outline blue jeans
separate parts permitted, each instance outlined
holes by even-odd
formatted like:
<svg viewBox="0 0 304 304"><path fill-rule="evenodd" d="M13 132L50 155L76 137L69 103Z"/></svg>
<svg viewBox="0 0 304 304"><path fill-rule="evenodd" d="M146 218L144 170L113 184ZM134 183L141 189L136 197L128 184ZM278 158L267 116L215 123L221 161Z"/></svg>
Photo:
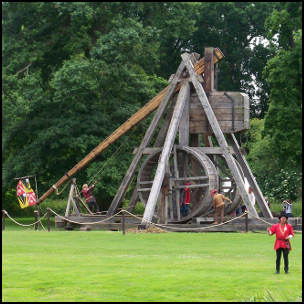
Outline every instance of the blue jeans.
<svg viewBox="0 0 304 304"><path fill-rule="evenodd" d="M187 216L189 212L189 204L185 204L183 203L180 210L181 210L181 213L183 217Z"/></svg>

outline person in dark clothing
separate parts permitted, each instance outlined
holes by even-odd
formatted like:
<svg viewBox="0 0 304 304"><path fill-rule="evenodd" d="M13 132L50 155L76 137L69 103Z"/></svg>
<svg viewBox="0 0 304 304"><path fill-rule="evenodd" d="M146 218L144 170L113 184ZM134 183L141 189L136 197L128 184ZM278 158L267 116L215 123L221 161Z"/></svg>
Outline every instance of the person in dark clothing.
<svg viewBox="0 0 304 304"><path fill-rule="evenodd" d="M96 200L92 193L92 192L94 189L96 182L90 187L89 188L87 184L84 184L82 188L82 193L85 198L86 202L87 203L90 210L94 213L99 212L98 204L97 206Z"/></svg>

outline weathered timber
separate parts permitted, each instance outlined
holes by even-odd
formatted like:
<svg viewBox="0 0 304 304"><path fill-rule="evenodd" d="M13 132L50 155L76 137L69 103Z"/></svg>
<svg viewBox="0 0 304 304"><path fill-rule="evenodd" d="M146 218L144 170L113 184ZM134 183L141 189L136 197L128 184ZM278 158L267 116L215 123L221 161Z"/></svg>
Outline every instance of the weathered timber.
<svg viewBox="0 0 304 304"><path fill-rule="evenodd" d="M212 189L218 187L217 174L216 169L209 157L205 153L201 153L200 148L196 147L178 146L174 145L173 151L174 177L169 179L172 183L172 191L173 189L173 185L179 185L179 184L189 180L198 181L202 180L202 183L209 183L209 187L192 189L194 190L191 196L193 199L193 206L189 215L186 219L183 217L178 217L178 213L180 209L179 203L180 201L180 193L179 189L174 189L171 200L172 210L173 215L170 220L176 222L188 220L193 216L195 216L202 212L207 211L211 204L211 199L209 193ZM137 189L149 188L154 177L153 173L161 152L161 147L156 152L148 157L143 163L138 176L137 185ZM191 177L185 176L180 176L175 154L176 155L175 151L178 147L178 153L184 153L192 164L192 168L191 173L195 174ZM140 199L145 205L149 197L150 190L146 189L146 191L139 192ZM148 182L147 186L141 182ZM173 179L180 179L180 181L176 181ZM204 172L204 176L199 175ZM152 161L152 167L149 165ZM198 139L198 136L194 137Z"/></svg>
<svg viewBox="0 0 304 304"><path fill-rule="evenodd" d="M190 181L201 180L205 179L209 179L209 176L195 176L193 177L179 177L171 178L172 181L186 181L184 180Z"/></svg>
<svg viewBox="0 0 304 304"><path fill-rule="evenodd" d="M35 225L34 226L34 230L38 230L38 225L39 211L38 210L34 210L34 219Z"/></svg>
<svg viewBox="0 0 304 304"><path fill-rule="evenodd" d="M137 188L135 187L131 196L130 201L127 207L127 211L132 212L133 212L139 199L138 192L137 193Z"/></svg>
<svg viewBox="0 0 304 304"><path fill-rule="evenodd" d="M76 213L77 216L78 214L79 216L80 212L78 208L74 199L74 195L76 191L76 186L75 188L76 180L77 179L73 178L71 184L68 200L67 206L65 214L65 216L68 216L72 205Z"/></svg>
<svg viewBox="0 0 304 304"><path fill-rule="evenodd" d="M207 184L201 184L185 185L179 185L173 186L173 189L182 189L186 187L190 189L191 188L198 188L205 187L209 187L209 183Z"/></svg>
<svg viewBox="0 0 304 304"><path fill-rule="evenodd" d="M207 47L206 46L204 55L205 61L204 80L203 86L205 91L209 93L209 92L214 90L214 60L213 62L214 54L214 49L211 47Z"/></svg>
<svg viewBox="0 0 304 304"><path fill-rule="evenodd" d="M189 84L186 80L185 82L183 82L177 99L176 104L164 144L160 159L158 163L157 169L155 175L154 180L150 194L147 203L142 221L142 225L151 222L155 207L156 202L164 177L165 171L174 142L175 138L183 111L186 99L189 99L190 93L190 88Z"/></svg>
<svg viewBox="0 0 304 304"><path fill-rule="evenodd" d="M261 210L264 217L271 218L273 218L272 214L257 183L253 175L245 158L241 152L240 147L234 135L232 133L227 136L227 138L232 147L234 151L238 161L244 173L244 174L253 190L257 203Z"/></svg>
<svg viewBox="0 0 304 304"><path fill-rule="evenodd" d="M185 103L182 117L181 118L179 125L179 143L180 145L189 146L189 106L190 102L188 97L185 101Z"/></svg>
<svg viewBox="0 0 304 304"><path fill-rule="evenodd" d="M208 95L208 99L211 106L223 132L224 133L238 132L244 130L250 129L249 118L249 102L248 97L246 94L238 92L225 92L211 91ZM212 129L207 118L204 110L195 92L191 94L190 111L190 133L205 133L212 134Z"/></svg>
<svg viewBox="0 0 304 304"><path fill-rule="evenodd" d="M166 114L163 124L161 128L153 145L153 147L159 147L163 145L169 126L171 120L175 105L176 100L174 98L170 105L170 107L167 113Z"/></svg>
<svg viewBox="0 0 304 304"><path fill-rule="evenodd" d="M176 73L172 80L161 104L154 116L150 125L140 145L136 154L133 159L131 164L112 202L108 210L108 216L113 215L129 185L139 164L140 160L142 156L142 151L144 150L151 140L155 130L167 106L168 102L175 90L179 78L181 74L184 69L184 64L180 64L179 68L178 68Z"/></svg>
<svg viewBox="0 0 304 304"><path fill-rule="evenodd" d="M189 128L191 133L195 134L202 134L200 133L211 135L213 134L212 130L208 125L208 121L207 123L206 121L204 126L201 121L191 121L190 124ZM232 132L232 121L218 121L221 131L226 134ZM244 127L243 121L235 121L234 124L235 131L233 132L239 132L245 130Z"/></svg>
<svg viewBox="0 0 304 304"><path fill-rule="evenodd" d="M159 106L164 97L167 93L168 87L165 87L160 93L147 103L147 104L134 114L124 123L111 134L96 147L63 176L39 198L37 204L39 204L47 198L51 194L70 178L78 171L85 166L91 161L98 155L123 135L130 129L146 117ZM204 57L195 65L195 70L197 74L202 74L204 71ZM214 62L217 62L225 56L222 53L219 49L215 49L214 56L215 54ZM180 90L180 86L177 86L176 91Z"/></svg>
<svg viewBox="0 0 304 304"><path fill-rule="evenodd" d="M221 147L191 147L191 149L196 150L198 150L206 154L220 154L218 155L224 154L224 149ZM228 149L230 153L234 153L234 150L230 147L226 148ZM182 146L177 146L178 148L182 148Z"/></svg>
<svg viewBox="0 0 304 304"><path fill-rule="evenodd" d="M199 81L197 79L195 71L193 66L189 58L189 54L185 53L181 55L189 73L192 82L195 88L198 97L204 109L207 116L212 129L220 146L224 148L224 156L227 162L228 166L232 173L237 185L239 189L243 200L246 206L249 213L253 216L259 217L255 208L251 204L249 196L247 191L245 188L244 182L233 157L228 150L228 145L219 124L217 120L203 88Z"/></svg>
<svg viewBox="0 0 304 304"><path fill-rule="evenodd" d="M180 192L178 191L177 190L176 195L175 204L171 207L173 207L173 219L175 219L180 220L180 204L179 206L180 198ZM176 147L175 145L173 150L174 156L174 176L177 178L179 178L179 174L177 160L177 154Z"/></svg>

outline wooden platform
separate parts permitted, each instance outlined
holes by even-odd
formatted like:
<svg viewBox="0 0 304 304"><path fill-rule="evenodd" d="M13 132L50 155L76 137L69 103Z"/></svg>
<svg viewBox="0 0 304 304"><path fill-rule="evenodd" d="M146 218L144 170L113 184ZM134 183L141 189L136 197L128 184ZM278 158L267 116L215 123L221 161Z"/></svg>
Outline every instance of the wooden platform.
<svg viewBox="0 0 304 304"><path fill-rule="evenodd" d="M101 230L120 231L123 229L122 216L119 215L106 221L104 221L106 219L105 215L88 215L76 216L72 215L67 218L68 220L84 224L79 224L68 222L57 216L55 216L55 227L70 230ZM168 231L183 232L247 232L245 216L223 225L212 225L213 218L209 217L199 217L193 219L191 223L183 224L166 224L163 229ZM252 219L248 218L248 231L265 231L269 225L257 219ZM141 225L141 221L129 215L125 215L125 229L136 228ZM296 231L302 231L302 218L290 218L288 221ZM262 218L263 220L274 224L278 222L278 219L269 219ZM224 222L233 218L224 218ZM100 221L102 220L105 222L95 223ZM156 227L163 228L158 226Z"/></svg>

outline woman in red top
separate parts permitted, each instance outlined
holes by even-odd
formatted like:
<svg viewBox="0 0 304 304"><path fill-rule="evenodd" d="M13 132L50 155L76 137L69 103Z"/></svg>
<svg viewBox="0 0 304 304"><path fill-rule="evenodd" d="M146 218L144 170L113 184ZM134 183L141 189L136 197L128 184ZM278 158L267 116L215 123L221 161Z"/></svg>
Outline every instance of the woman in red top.
<svg viewBox="0 0 304 304"><path fill-rule="evenodd" d="M287 221L287 216L285 212L281 212L280 216L279 217L280 222L277 224L273 225L267 229L269 235L276 233L276 240L274 246L274 250L276 250L276 273L279 274L280 272L280 265L281 255L283 251L284 263L284 270L287 275L288 273L288 256L289 252L291 249L290 238L294 237L294 234L292 225L288 224Z"/></svg>
<svg viewBox="0 0 304 304"><path fill-rule="evenodd" d="M92 194L92 192L95 186L96 182L90 187L86 184L83 185L82 190L82 194L84 195L86 202L88 205L89 209L93 212L98 212L99 210L98 205L97 205L95 197Z"/></svg>
<svg viewBox="0 0 304 304"><path fill-rule="evenodd" d="M190 198L190 190L187 186L191 184L190 182L186 182L185 187L186 188L183 188L181 200L181 206L180 210L182 214L183 217L187 216L189 212Z"/></svg>

